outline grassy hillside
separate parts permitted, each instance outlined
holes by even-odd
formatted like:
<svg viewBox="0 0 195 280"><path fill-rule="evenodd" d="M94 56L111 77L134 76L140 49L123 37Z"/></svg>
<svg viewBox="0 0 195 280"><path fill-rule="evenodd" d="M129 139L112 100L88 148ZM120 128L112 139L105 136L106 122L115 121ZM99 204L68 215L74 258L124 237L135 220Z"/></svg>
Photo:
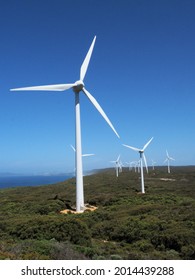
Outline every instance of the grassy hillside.
<svg viewBox="0 0 195 280"><path fill-rule="evenodd" d="M140 194L140 181L139 174L126 169L116 178L114 169L103 170L93 175L84 177L85 202L98 207L97 211L80 214L61 214L60 211L75 206L75 178L61 183L38 187L24 187L0 190L0 259L195 259L195 167L174 167L171 174L167 174L166 169L161 167L154 170L145 175L145 194Z"/></svg>

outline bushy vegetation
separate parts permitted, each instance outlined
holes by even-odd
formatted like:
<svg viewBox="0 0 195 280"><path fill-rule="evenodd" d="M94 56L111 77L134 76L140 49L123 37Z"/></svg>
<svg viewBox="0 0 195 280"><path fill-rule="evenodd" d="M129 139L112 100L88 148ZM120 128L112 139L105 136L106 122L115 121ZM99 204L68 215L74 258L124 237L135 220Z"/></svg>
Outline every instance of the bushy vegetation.
<svg viewBox="0 0 195 280"><path fill-rule="evenodd" d="M140 181L139 174L132 171L124 170L117 179L113 170L104 170L93 175L84 177L85 191L85 202L98 207L96 211L79 214L61 214L59 210L74 207L75 195L75 180L73 179L57 184L38 187L25 187L0 190L0 259L189 259L195 259L195 167L175 167L170 175L162 168L157 168L145 175L146 194L140 194Z"/></svg>

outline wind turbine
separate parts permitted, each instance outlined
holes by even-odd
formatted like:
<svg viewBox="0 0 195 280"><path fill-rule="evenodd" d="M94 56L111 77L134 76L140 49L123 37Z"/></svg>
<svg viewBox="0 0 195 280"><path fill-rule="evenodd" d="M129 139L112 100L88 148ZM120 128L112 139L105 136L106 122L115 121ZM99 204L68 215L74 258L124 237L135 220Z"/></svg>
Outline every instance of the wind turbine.
<svg viewBox="0 0 195 280"><path fill-rule="evenodd" d="M138 173L140 173L141 164L140 159L137 161L137 165ZM148 172L147 168L147 164L146 167L146 169Z"/></svg>
<svg viewBox="0 0 195 280"><path fill-rule="evenodd" d="M141 177L141 187L142 193L145 193L144 185L144 181L143 166L143 158L144 160L145 166L148 173L148 171L146 157L145 158L144 152L147 147L150 143L152 141L153 137L143 146L143 148L141 149L127 145L124 144L122 145L133 150L139 152L140 156L140 161Z"/></svg>
<svg viewBox="0 0 195 280"><path fill-rule="evenodd" d="M119 166L120 154L117 159L118 160L112 161L109 162L115 163L116 175L117 178L118 176L119 170Z"/></svg>
<svg viewBox="0 0 195 280"><path fill-rule="evenodd" d="M94 156L96 154L82 154L82 157ZM76 150L73 145L70 145L74 152L76 152Z"/></svg>
<svg viewBox="0 0 195 280"><path fill-rule="evenodd" d="M119 164L119 172L122 173L122 169L124 166L124 165L121 160L120 160L118 164Z"/></svg>
<svg viewBox="0 0 195 280"><path fill-rule="evenodd" d="M164 162L167 162L168 169L168 173L170 173L170 160L176 160L174 158L170 157L167 150L166 151L166 156L167 156Z"/></svg>
<svg viewBox="0 0 195 280"><path fill-rule="evenodd" d="M129 170L130 172L132 169L132 164L135 162L126 162L127 166L128 164Z"/></svg>
<svg viewBox="0 0 195 280"><path fill-rule="evenodd" d="M75 94L75 103L76 125L76 212L83 212L85 209L84 201L83 182L83 177L82 156L81 133L80 114L80 110L79 93L82 91L88 98L102 116L118 137L120 138L114 127L101 107L94 97L87 91L83 82L88 68L89 63L93 50L96 39L96 35L93 40L85 58L81 66L80 71L80 79L74 83L66 84L61 84L49 85L39 86L27 87L11 89L11 91L64 91L72 88Z"/></svg>
<svg viewBox="0 0 195 280"><path fill-rule="evenodd" d="M82 157L94 156L96 154L82 154ZM75 153L76 155L76 150L73 145L70 145L73 150ZM76 168L75 166L74 171L76 174Z"/></svg>
<svg viewBox="0 0 195 280"><path fill-rule="evenodd" d="M134 166L134 171L137 172L138 162L139 161L133 161L132 163Z"/></svg>
<svg viewBox="0 0 195 280"><path fill-rule="evenodd" d="M152 158L151 162L152 160L152 169L154 170L155 169L154 166L156 163Z"/></svg>

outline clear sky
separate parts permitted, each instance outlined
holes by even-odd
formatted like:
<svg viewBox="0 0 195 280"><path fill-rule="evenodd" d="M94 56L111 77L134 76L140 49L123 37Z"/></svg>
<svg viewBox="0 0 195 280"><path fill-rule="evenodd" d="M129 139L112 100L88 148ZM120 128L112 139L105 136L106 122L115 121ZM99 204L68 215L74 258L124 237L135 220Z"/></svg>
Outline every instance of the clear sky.
<svg viewBox="0 0 195 280"><path fill-rule="evenodd" d="M98 101L110 119L120 136L120 140L85 96L81 92L81 116L83 153L94 153L95 156L83 159L84 170L112 166L111 161L116 159L120 153L123 162L137 160L139 155L123 146L122 143L140 148L153 136L153 140L147 148L145 155L149 165L152 159L159 165L163 165L166 157L166 149L175 160L174 165L190 165L195 164L195 18L195 0L189 0L71 0L2 0L0 11L0 138L0 172L35 173L72 172L74 168L74 153L70 146L75 143L75 128L74 95L72 90L61 92L10 92L10 88L63 83L72 83L79 79L80 67L95 35L97 39L87 73L84 81L87 89Z"/></svg>

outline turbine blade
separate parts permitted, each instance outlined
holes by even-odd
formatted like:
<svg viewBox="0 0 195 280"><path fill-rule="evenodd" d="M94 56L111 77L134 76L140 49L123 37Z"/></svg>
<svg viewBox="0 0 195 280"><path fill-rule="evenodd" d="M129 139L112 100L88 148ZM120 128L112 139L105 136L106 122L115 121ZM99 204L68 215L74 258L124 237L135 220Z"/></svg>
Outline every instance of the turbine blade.
<svg viewBox="0 0 195 280"><path fill-rule="evenodd" d="M85 94L89 99L91 102L99 112L102 116L112 129L114 131L118 138L120 138L120 137L116 131L112 124L103 110L99 104L93 96L84 88L82 89Z"/></svg>
<svg viewBox="0 0 195 280"><path fill-rule="evenodd" d="M94 46L96 38L96 36L95 36L90 47L86 56L84 60L80 69L80 80L82 80L83 82L86 73L92 53Z"/></svg>
<svg viewBox="0 0 195 280"><path fill-rule="evenodd" d="M169 157L170 160L174 160L175 162L175 159L171 157Z"/></svg>
<svg viewBox="0 0 195 280"><path fill-rule="evenodd" d="M120 154L117 159L117 163L118 162L120 158Z"/></svg>
<svg viewBox="0 0 195 280"><path fill-rule="evenodd" d="M135 147L130 146L125 144L121 144L124 146L131 149L139 152L141 150Z"/></svg>
<svg viewBox="0 0 195 280"><path fill-rule="evenodd" d="M74 84L62 84L50 85L36 86L28 87L18 88L10 89L10 91L62 91L70 89L71 87L75 86L75 82Z"/></svg>
<svg viewBox="0 0 195 280"><path fill-rule="evenodd" d="M144 162L146 169L147 173L148 173L148 169L147 162L144 152L143 155Z"/></svg>
<svg viewBox="0 0 195 280"><path fill-rule="evenodd" d="M84 157L93 156L96 154L83 154L82 156Z"/></svg>
<svg viewBox="0 0 195 280"><path fill-rule="evenodd" d="M70 145L74 152L76 152L76 149L71 145Z"/></svg>
<svg viewBox="0 0 195 280"><path fill-rule="evenodd" d="M144 146L142 150L143 152L146 148L150 143L153 139L153 136Z"/></svg>

